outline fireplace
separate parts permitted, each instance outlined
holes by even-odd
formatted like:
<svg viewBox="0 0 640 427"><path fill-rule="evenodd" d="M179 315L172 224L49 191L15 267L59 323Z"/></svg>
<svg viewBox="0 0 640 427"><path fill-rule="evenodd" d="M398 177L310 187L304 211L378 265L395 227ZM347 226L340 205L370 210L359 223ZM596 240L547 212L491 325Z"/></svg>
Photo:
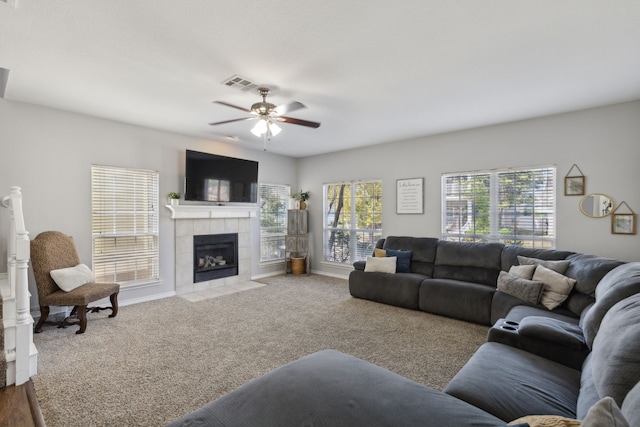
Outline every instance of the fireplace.
<svg viewBox="0 0 640 427"><path fill-rule="evenodd" d="M194 283L238 275L238 233L229 233L226 234L197 235L193 237L193 252L194 256L193 273Z"/></svg>

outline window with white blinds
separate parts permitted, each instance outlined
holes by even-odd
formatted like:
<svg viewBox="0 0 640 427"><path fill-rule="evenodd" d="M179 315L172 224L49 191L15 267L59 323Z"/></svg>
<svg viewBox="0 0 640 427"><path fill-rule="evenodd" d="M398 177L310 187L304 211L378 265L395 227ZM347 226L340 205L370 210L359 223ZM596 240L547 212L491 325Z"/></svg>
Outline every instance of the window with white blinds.
<svg viewBox="0 0 640 427"><path fill-rule="evenodd" d="M556 167L539 167L534 168L499 170L449 174L443 174L442 179L442 239L456 241L500 242L535 248L555 249L555 232L556 202L555 193Z"/></svg>
<svg viewBox="0 0 640 427"><path fill-rule="evenodd" d="M287 223L287 204L291 186L275 184L260 183L259 187L260 219L260 262L266 262L280 260L284 260L285 256L285 239Z"/></svg>
<svg viewBox="0 0 640 427"><path fill-rule="evenodd" d="M366 259L366 256L372 254L376 241L382 237L382 182L378 180L345 182L325 184L323 189L324 195L323 255L325 261L347 264Z"/></svg>
<svg viewBox="0 0 640 427"><path fill-rule="evenodd" d="M159 280L158 224L159 220L159 174L155 171L93 165L91 169L92 209L92 235L93 271L98 282L116 282L124 286Z"/></svg>

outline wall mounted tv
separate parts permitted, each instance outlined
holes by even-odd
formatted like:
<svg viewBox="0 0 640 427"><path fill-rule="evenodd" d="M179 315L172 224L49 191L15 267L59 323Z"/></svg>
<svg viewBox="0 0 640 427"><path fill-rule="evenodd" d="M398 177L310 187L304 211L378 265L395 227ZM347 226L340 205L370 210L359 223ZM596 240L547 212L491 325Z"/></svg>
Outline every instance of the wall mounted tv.
<svg viewBox="0 0 640 427"><path fill-rule="evenodd" d="M189 150L186 150L185 178L185 200L192 201L203 201L221 203L257 203L258 171L258 162Z"/></svg>

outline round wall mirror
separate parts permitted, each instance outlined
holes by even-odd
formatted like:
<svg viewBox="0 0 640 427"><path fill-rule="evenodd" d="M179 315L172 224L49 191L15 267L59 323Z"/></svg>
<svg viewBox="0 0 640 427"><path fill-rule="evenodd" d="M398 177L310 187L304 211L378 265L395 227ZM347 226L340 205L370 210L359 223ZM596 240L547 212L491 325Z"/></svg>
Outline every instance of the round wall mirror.
<svg viewBox="0 0 640 427"><path fill-rule="evenodd" d="M602 194L595 193L584 196L580 202L580 209L583 214L589 217L596 218L601 218L610 214L613 208L613 200L609 196Z"/></svg>

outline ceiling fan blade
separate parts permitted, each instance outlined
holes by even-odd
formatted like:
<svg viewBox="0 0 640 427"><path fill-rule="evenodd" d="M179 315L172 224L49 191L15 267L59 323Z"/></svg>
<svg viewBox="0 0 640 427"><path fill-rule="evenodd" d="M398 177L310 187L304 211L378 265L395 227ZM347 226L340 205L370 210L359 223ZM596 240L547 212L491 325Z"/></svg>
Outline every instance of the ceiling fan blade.
<svg viewBox="0 0 640 427"><path fill-rule="evenodd" d="M252 112L249 109L231 104L223 101L213 101L213 103L215 103L227 106L233 108L241 110L247 112Z"/></svg>
<svg viewBox="0 0 640 427"><path fill-rule="evenodd" d="M228 120L224 121L209 123L209 125L213 125L211 126L225 124L234 122L250 120L256 119L259 117L255 116L257 117L251 117L235 119Z"/></svg>
<svg viewBox="0 0 640 427"><path fill-rule="evenodd" d="M299 125L315 128L318 128L321 124L318 122L309 121L290 117L284 116L279 116L274 118L276 120L282 122Z"/></svg>
<svg viewBox="0 0 640 427"><path fill-rule="evenodd" d="M303 108L306 108L306 106L300 102L294 101L293 102L286 104L281 105L275 108L275 114L278 116Z"/></svg>

